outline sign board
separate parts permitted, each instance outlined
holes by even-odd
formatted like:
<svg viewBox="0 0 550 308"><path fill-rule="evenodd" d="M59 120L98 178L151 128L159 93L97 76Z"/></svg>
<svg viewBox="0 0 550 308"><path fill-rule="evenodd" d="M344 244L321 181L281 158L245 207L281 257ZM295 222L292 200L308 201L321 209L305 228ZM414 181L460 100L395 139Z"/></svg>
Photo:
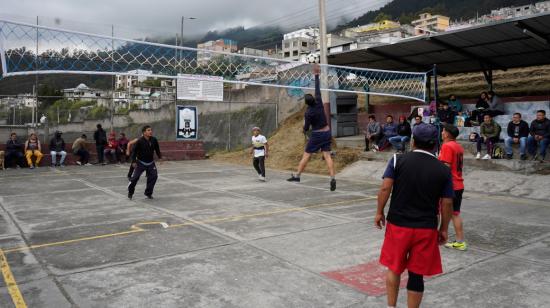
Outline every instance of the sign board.
<svg viewBox="0 0 550 308"><path fill-rule="evenodd" d="M198 75L182 74L178 74L177 85L177 99L182 100L211 101L223 101L223 77L215 76Z"/></svg>
<svg viewBox="0 0 550 308"><path fill-rule="evenodd" d="M197 106L181 106L177 105L176 108L176 140L196 140L198 137L198 127Z"/></svg>

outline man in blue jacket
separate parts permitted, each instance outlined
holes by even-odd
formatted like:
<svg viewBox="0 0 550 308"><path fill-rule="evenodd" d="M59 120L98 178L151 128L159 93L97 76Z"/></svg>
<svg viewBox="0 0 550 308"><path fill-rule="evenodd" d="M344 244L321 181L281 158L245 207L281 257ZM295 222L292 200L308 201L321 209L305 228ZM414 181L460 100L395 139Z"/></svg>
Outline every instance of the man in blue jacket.
<svg viewBox="0 0 550 308"><path fill-rule="evenodd" d="M311 129L312 131L296 173L292 175L287 181L292 182L300 182L300 176L306 167L310 159L312 154L321 150L331 178L330 183L330 190L333 191L336 189L336 184L334 166L331 154L331 131L327 121L321 96L319 76L320 74L320 66L315 64L313 67L313 73L315 76L315 97L310 94L305 94L305 103L308 106L304 117L304 124L303 131L305 135Z"/></svg>

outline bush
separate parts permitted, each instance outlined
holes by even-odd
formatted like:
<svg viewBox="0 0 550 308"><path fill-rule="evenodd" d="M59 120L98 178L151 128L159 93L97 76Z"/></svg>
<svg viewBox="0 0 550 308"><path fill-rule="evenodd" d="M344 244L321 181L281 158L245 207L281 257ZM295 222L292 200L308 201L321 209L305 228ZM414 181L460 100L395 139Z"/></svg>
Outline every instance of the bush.
<svg viewBox="0 0 550 308"><path fill-rule="evenodd" d="M107 117L109 112L109 109L103 106L95 106L90 110L88 118L93 119L103 119Z"/></svg>

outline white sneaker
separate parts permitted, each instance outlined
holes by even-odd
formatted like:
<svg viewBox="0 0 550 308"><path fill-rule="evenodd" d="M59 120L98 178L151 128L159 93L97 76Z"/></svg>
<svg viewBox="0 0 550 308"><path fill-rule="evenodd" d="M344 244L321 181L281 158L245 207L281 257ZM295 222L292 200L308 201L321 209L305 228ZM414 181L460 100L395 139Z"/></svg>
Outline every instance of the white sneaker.
<svg viewBox="0 0 550 308"><path fill-rule="evenodd" d="M83 164L79 161L76 161L76 164L80 166Z"/></svg>
<svg viewBox="0 0 550 308"><path fill-rule="evenodd" d="M92 166L92 164L88 163L86 163L85 166Z"/></svg>
<svg viewBox="0 0 550 308"><path fill-rule="evenodd" d="M488 154L487 154L481 159L486 160L490 160L491 158L492 157Z"/></svg>
<svg viewBox="0 0 550 308"><path fill-rule="evenodd" d="M478 159L482 158L481 157L481 153L477 152L479 153L477 153L475 158Z"/></svg>
<svg viewBox="0 0 550 308"><path fill-rule="evenodd" d="M266 180L266 178L262 176L260 176L259 179L260 181L265 182Z"/></svg>

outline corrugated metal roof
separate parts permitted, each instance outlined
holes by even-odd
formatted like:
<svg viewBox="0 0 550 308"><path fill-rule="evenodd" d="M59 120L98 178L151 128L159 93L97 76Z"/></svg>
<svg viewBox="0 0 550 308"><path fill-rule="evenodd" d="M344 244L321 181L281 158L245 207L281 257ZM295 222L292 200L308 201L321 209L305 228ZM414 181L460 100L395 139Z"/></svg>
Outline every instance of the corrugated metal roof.
<svg viewBox="0 0 550 308"><path fill-rule="evenodd" d="M496 23L403 40L397 43L384 45L358 50L334 54L329 57L329 64L403 71L429 71L436 63L440 74L449 74L482 71L490 69L497 70L550 64L550 13L531 16L506 20Z"/></svg>

